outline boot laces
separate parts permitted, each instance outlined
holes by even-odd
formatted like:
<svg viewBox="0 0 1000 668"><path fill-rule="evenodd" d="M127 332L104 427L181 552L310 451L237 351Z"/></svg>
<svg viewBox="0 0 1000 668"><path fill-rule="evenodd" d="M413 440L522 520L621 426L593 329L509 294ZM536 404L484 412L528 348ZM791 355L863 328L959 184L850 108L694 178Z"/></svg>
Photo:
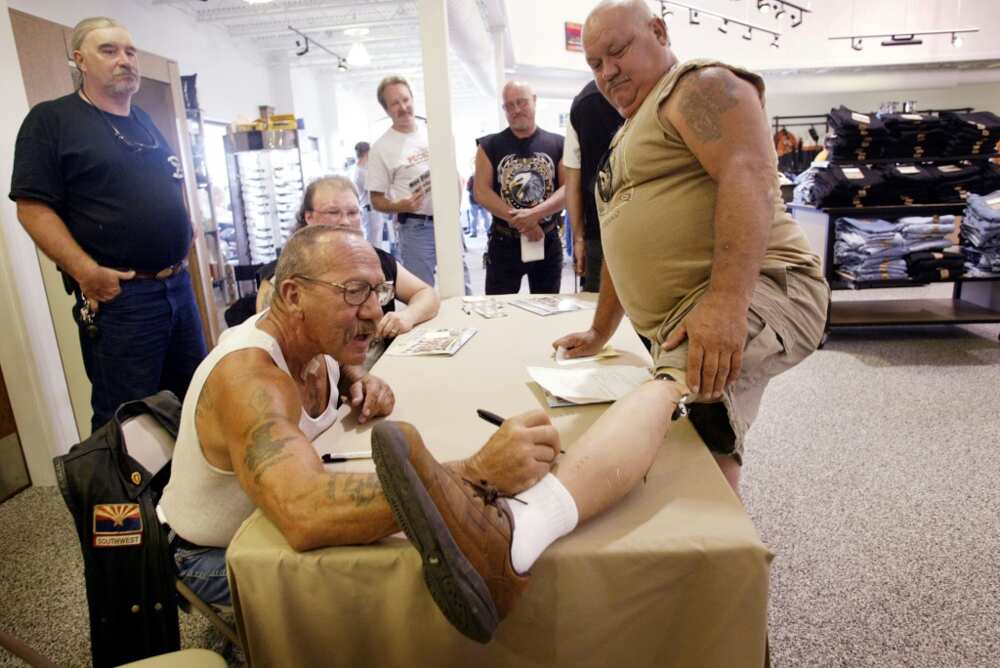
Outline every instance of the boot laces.
<svg viewBox="0 0 1000 668"><path fill-rule="evenodd" d="M463 481L472 487L475 495L483 500L484 504L494 506L499 498L515 500L525 505L528 503L515 496L501 493L496 487L485 480L480 480L479 483L463 478Z"/></svg>

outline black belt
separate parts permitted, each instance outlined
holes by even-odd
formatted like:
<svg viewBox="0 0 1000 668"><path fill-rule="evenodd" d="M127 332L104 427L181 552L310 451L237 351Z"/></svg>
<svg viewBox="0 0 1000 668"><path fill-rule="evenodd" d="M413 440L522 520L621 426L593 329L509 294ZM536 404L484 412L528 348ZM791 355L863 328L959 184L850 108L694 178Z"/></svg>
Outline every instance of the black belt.
<svg viewBox="0 0 1000 668"><path fill-rule="evenodd" d="M186 260L156 272L143 272L135 271L134 279L159 280L164 280L172 277L179 273L187 266ZM120 271L128 271L126 268Z"/></svg>
<svg viewBox="0 0 1000 668"><path fill-rule="evenodd" d="M398 222L402 224L409 220L422 220L430 222L434 221L432 215L424 215L409 213L400 213L398 216Z"/></svg>
<svg viewBox="0 0 1000 668"><path fill-rule="evenodd" d="M504 223L499 223L496 220L490 229L490 234L496 233L497 235L512 238L520 238L520 232ZM548 223L541 226L542 233L547 235L550 232L555 228L557 223L553 220Z"/></svg>

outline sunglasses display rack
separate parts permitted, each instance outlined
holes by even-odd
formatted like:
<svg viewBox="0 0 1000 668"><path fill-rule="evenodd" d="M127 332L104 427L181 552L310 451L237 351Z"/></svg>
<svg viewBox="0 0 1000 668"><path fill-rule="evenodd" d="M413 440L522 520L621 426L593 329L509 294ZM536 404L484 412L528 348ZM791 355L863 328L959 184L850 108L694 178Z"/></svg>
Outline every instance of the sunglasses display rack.
<svg viewBox="0 0 1000 668"><path fill-rule="evenodd" d="M239 202L239 206L234 206L237 253L240 264L261 264L274 260L295 229L295 218L304 189L301 155L299 151L297 132L293 130L255 131L231 133L227 136L226 144L235 176L233 187L233 200Z"/></svg>

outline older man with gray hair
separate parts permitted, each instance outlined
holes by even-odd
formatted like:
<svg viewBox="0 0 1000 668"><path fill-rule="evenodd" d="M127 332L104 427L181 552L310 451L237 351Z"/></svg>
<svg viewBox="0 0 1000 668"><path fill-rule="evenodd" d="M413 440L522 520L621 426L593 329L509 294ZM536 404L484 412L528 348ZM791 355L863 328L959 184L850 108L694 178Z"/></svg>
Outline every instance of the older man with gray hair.
<svg viewBox="0 0 1000 668"><path fill-rule="evenodd" d="M169 389L182 398L196 366L206 354L200 319L185 262L192 239L192 227L184 201L181 160L145 112L130 102L141 84L137 50L127 29L112 18L96 17L83 20L73 29L72 52L79 88L72 94L36 105L23 122L17 140L10 197L17 202L18 219L41 250L56 263L77 300L73 312L78 323L83 360L92 388L93 429L108 421L120 404Z"/></svg>
<svg viewBox="0 0 1000 668"><path fill-rule="evenodd" d="M560 291L562 260L562 248L559 235L559 222L565 202L565 177L562 163L563 137L537 127L535 119L536 96L529 84L513 81L505 85L502 92L503 108L510 126L501 132L478 139L474 185L475 200L493 215L487 248L485 294L507 294L519 292L523 276L527 275L530 292L555 294Z"/></svg>

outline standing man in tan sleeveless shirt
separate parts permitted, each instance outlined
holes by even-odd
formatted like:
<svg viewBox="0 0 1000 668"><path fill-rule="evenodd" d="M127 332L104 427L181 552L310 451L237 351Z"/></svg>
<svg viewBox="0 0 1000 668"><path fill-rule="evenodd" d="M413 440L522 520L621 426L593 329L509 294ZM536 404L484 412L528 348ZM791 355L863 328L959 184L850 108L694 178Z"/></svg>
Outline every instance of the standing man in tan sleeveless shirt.
<svg viewBox="0 0 1000 668"><path fill-rule="evenodd" d="M776 159L763 106L764 84L759 76L739 68L708 60L680 62L671 50L665 24L640 0L608 0L595 7L584 27L584 48L599 89L627 120L613 141L595 186L606 263L598 308L591 329L560 338L553 345L567 348L569 357L591 355L601 348L626 314L640 334L651 340L656 377L675 381L691 393L690 420L713 453L731 485L737 490L745 435L756 415L767 380L801 361L817 347L823 332L829 296L818 259L780 199Z"/></svg>

